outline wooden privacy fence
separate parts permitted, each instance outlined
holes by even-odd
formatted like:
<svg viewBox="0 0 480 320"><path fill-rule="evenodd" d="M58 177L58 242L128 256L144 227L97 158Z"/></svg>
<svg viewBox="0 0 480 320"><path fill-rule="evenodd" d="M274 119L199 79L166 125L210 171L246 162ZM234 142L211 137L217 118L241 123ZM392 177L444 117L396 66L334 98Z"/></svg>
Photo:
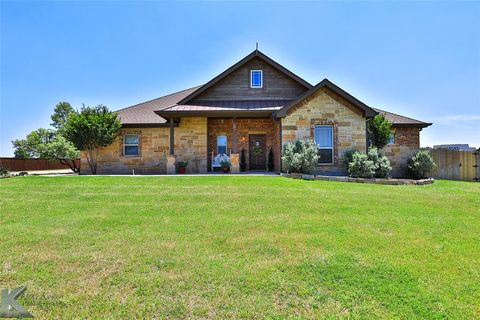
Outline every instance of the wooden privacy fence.
<svg viewBox="0 0 480 320"><path fill-rule="evenodd" d="M437 167L432 173L432 176L437 179L472 181L480 181L480 152L462 151L456 151L444 149L431 149L430 152Z"/></svg>
<svg viewBox="0 0 480 320"><path fill-rule="evenodd" d="M59 160L51 161L43 159L32 159L10 158L0 157L0 167L6 168L10 171L25 171L46 170L69 169L69 166L62 164ZM76 163L79 168L80 163L80 159L77 159Z"/></svg>

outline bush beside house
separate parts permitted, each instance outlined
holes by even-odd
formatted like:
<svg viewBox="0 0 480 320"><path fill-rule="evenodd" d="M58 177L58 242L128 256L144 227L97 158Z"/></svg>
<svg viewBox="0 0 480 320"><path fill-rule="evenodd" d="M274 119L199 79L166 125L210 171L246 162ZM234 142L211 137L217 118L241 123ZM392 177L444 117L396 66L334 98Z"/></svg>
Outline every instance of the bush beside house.
<svg viewBox="0 0 480 320"><path fill-rule="evenodd" d="M349 162L348 167L349 176L353 177L368 178L387 178L392 168L390 165L390 162L387 157L379 153L377 148L371 147L366 154L357 151L345 156L345 158L350 158L353 159Z"/></svg>
<svg viewBox="0 0 480 320"><path fill-rule="evenodd" d="M318 163L319 156L318 155L318 147L313 140L306 140L304 141L298 141L290 143L287 143L284 147L282 154L282 159L286 167L288 172L293 173L299 173L310 174L314 172L316 167Z"/></svg>
<svg viewBox="0 0 480 320"><path fill-rule="evenodd" d="M408 171L412 178L417 179L421 179L428 178L432 171L436 166L428 150L420 150L409 159L407 163L408 165Z"/></svg>

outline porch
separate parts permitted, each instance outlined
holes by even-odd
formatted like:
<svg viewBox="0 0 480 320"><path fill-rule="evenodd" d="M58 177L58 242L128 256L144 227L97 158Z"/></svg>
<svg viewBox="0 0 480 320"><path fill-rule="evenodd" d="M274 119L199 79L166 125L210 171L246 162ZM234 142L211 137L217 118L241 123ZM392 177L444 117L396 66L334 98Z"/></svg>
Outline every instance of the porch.
<svg viewBox="0 0 480 320"><path fill-rule="evenodd" d="M270 117L244 117L240 118L234 117L207 117L202 121L204 138L197 137L196 141L202 140L204 144L204 152L197 152L193 157L186 151L190 145L188 136L181 132L182 122L194 121L195 117L183 117L174 119L170 117L169 152L167 159L167 174L176 174L179 162L188 160L187 173L212 173L221 171L220 164L221 159L231 162L231 173L248 172L280 172L281 165L280 160L281 140L280 122ZM200 171L198 163L203 164Z"/></svg>

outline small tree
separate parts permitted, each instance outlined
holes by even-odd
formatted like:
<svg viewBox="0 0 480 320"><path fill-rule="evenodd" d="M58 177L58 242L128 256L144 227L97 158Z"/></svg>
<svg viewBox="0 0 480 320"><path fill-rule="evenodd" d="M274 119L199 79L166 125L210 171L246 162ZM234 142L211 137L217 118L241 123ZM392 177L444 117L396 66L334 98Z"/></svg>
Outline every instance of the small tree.
<svg viewBox="0 0 480 320"><path fill-rule="evenodd" d="M85 151L88 164L93 175L97 173L97 166L98 152L100 148L108 146L114 141L118 134L121 127L121 123L117 117L117 114L109 111L107 107L102 105L94 107L84 107L78 112L70 114L63 128L63 134L78 150Z"/></svg>
<svg viewBox="0 0 480 320"><path fill-rule="evenodd" d="M240 164L240 169L241 171L245 171L247 166L245 153L245 149L242 149L241 152L240 157L240 161L239 166Z"/></svg>
<svg viewBox="0 0 480 320"><path fill-rule="evenodd" d="M63 164L68 166L72 171L76 173L80 173L80 168L81 167L77 166L76 159L79 159L80 153L71 142L67 141L63 136L57 135L52 141L42 147L42 158L50 160L59 160Z"/></svg>
<svg viewBox="0 0 480 320"><path fill-rule="evenodd" d="M377 149L382 149L388 142L390 138L393 133L392 126L392 122L386 119L383 114L378 114L373 118L368 121L368 127L367 125L369 145L379 148Z"/></svg>
<svg viewBox="0 0 480 320"><path fill-rule="evenodd" d="M274 155L273 150L274 149L270 148L268 156L268 167L269 171L273 171L274 169Z"/></svg>
<svg viewBox="0 0 480 320"><path fill-rule="evenodd" d="M318 148L313 140L308 140L306 141L297 141L293 143L287 143L284 147L282 158L289 172L302 173L312 173L315 169L317 165L319 157L318 154Z"/></svg>
<svg viewBox="0 0 480 320"><path fill-rule="evenodd" d="M52 122L51 125L58 130L62 128L65 124L69 115L75 112L75 111L71 105L67 102L60 102L55 106L54 110L54 114L51 117Z"/></svg>

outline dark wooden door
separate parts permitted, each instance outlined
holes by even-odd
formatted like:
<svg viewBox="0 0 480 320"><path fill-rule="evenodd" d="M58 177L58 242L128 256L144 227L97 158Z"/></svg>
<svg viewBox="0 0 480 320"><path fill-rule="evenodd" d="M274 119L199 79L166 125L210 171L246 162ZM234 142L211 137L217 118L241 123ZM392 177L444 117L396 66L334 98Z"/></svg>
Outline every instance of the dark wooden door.
<svg viewBox="0 0 480 320"><path fill-rule="evenodd" d="M254 135L249 135L249 170L266 170L266 136L263 134L256 134Z"/></svg>

